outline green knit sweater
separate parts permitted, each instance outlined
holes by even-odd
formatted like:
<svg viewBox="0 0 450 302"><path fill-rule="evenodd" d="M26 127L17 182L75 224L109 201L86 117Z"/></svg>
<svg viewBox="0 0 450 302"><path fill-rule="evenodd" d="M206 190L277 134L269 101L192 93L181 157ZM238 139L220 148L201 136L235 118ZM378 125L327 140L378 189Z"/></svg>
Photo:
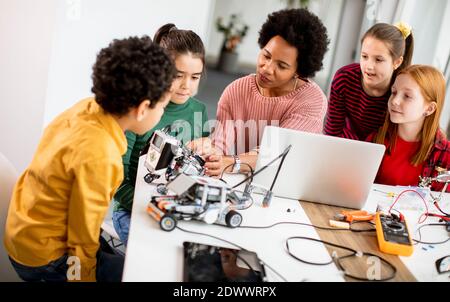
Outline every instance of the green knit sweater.
<svg viewBox="0 0 450 302"><path fill-rule="evenodd" d="M160 122L152 129L143 135L138 135L129 131L126 132L128 146L126 154L122 157L124 168L124 179L117 191L114 197L114 211L123 210L131 211L132 207L139 157L140 151L145 147L146 143L155 130L161 129L169 125L173 125L172 128L176 133L170 133L177 136L184 144L192 140L201 137L205 137L209 135L209 129L207 123L208 120L206 106L196 99L191 97L186 103L180 105L170 102L166 108Z"/></svg>

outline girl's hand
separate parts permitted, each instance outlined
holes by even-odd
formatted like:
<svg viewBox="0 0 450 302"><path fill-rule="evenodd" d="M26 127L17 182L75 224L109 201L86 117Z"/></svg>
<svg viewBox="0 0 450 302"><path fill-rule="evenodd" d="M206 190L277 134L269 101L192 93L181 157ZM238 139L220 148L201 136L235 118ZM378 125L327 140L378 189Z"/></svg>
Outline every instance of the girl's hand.
<svg viewBox="0 0 450 302"><path fill-rule="evenodd" d="M186 147L190 149L194 152L203 157L207 156L215 152L215 149L213 148L211 139L208 137L203 137L191 141L186 144Z"/></svg>

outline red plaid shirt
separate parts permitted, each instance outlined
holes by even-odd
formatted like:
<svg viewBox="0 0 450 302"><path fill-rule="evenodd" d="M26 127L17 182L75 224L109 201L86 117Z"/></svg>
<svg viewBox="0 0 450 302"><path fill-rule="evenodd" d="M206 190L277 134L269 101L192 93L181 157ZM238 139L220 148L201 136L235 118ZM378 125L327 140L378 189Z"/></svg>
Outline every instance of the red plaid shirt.
<svg viewBox="0 0 450 302"><path fill-rule="evenodd" d="M450 170L450 141L448 141L443 133L439 130L436 135L436 137L434 145L429 156L425 162L421 174L422 177L435 177L438 173L437 169L442 168L446 170ZM444 185L444 183L433 182L431 188L434 191L441 191ZM372 133L365 141L373 142L374 137L376 133ZM450 185L446 188L446 192L450 192Z"/></svg>
<svg viewBox="0 0 450 302"><path fill-rule="evenodd" d="M438 173L437 168L442 168L446 170L450 170L450 141L448 141L443 133L439 130L436 136L435 142L430 154L424 165L421 175L423 177L435 177ZM434 191L441 191L444 185L444 183L433 182L431 189ZM450 192L450 185L446 188L446 192Z"/></svg>

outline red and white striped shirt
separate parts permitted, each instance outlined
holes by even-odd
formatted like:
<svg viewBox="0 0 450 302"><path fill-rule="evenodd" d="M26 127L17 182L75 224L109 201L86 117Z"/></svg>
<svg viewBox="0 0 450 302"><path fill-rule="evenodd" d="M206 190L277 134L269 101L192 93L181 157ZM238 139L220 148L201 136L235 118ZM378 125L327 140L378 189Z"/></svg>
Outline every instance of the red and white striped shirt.
<svg viewBox="0 0 450 302"><path fill-rule="evenodd" d="M278 97L264 97L258 90L254 73L236 80L226 87L218 103L217 118L217 123L212 137L214 145L228 155L245 153L259 146L265 125L270 125L316 133L322 133L324 117L326 113L327 105L326 97L318 85L309 79L303 85L286 95Z"/></svg>
<svg viewBox="0 0 450 302"><path fill-rule="evenodd" d="M390 96L390 89L382 97L374 97L367 94L362 87L362 75L359 63L353 63L339 69L336 73L332 83L328 111L326 119L324 133L329 135L364 141L372 132L377 131L384 121L387 108L387 103Z"/></svg>

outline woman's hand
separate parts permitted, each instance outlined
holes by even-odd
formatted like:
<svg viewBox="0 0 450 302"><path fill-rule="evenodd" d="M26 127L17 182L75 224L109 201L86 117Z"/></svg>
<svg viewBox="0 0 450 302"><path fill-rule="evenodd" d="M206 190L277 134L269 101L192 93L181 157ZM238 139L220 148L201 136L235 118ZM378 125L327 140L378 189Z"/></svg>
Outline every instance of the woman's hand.
<svg viewBox="0 0 450 302"><path fill-rule="evenodd" d="M225 168L227 168L225 172L232 172L235 161L234 156L225 156L214 154L205 157L206 165L205 163L206 170L206 174L210 176L220 176ZM255 168L258 157L258 155L255 151L251 151L251 152L239 155L241 160L241 164L240 173L245 173L253 171Z"/></svg>
<svg viewBox="0 0 450 302"><path fill-rule="evenodd" d="M206 167L205 173L210 176L214 176L219 177L222 173L222 172L228 165L227 172L231 172L233 167L232 166L234 163L234 158L228 156L216 155L210 155L205 158L206 160L205 169Z"/></svg>

